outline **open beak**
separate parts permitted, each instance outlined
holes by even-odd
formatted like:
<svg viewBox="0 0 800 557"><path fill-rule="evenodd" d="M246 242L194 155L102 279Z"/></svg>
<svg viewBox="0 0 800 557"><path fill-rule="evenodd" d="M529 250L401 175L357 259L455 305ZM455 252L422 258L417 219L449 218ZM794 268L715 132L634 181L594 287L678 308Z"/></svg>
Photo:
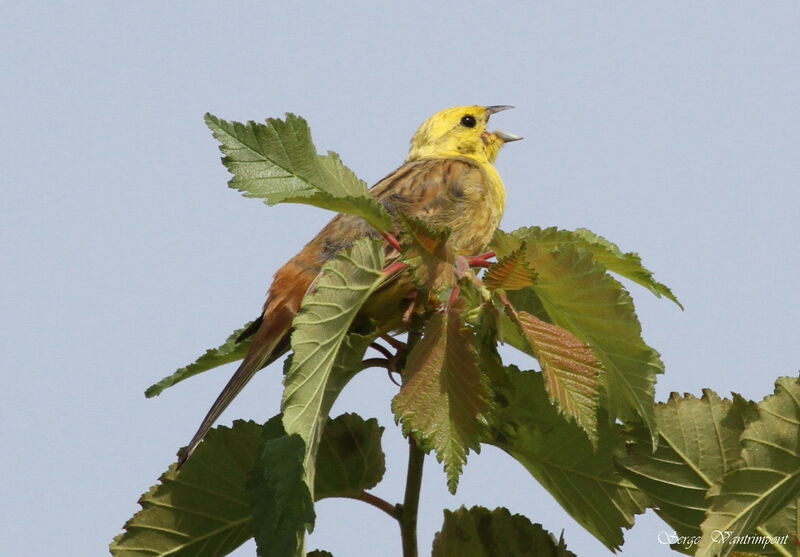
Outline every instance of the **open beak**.
<svg viewBox="0 0 800 557"><path fill-rule="evenodd" d="M496 130L492 132L492 133L501 140L506 143L521 140L523 139L523 137L500 130Z"/></svg>
<svg viewBox="0 0 800 557"><path fill-rule="evenodd" d="M523 137L500 130L490 132L505 143L516 141L523 139ZM493 105L484 107L487 113L487 117L498 112L514 108L513 106L507 105Z"/></svg>
<svg viewBox="0 0 800 557"><path fill-rule="evenodd" d="M509 105L495 105L489 106L484 107L487 113L490 117L492 114L514 108L513 106Z"/></svg>

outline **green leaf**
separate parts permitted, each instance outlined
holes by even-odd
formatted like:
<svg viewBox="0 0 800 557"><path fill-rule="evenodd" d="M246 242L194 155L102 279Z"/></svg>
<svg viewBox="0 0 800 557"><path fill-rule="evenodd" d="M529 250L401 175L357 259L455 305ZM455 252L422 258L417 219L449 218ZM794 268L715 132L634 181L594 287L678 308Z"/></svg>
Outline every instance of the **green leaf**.
<svg viewBox="0 0 800 557"><path fill-rule="evenodd" d="M149 387L145 392L146 397L150 398L159 395L165 389L183 380L203 372L234 361L242 359L250 346L250 339L244 339L240 342L236 342L239 337L253 322L250 322L233 332L221 346L208 350L192 363L175 371L175 372Z"/></svg>
<svg viewBox="0 0 800 557"><path fill-rule="evenodd" d="M597 417L601 386L600 378L603 370L601 365L590 348L565 329L544 321L524 311L517 311L508 303L505 311L517 325L527 344L528 350L540 363L551 402L556 403L561 411L576 421L584 430L593 442L597 442Z"/></svg>
<svg viewBox="0 0 800 557"><path fill-rule="evenodd" d="M223 163L234 176L228 184L248 197L262 198L270 205L281 202L303 203L337 211L354 214L361 217L378 230L387 230L391 225L391 217L382 205L369 194L366 184L355 176L341 161L337 153L329 152L326 156L318 155L312 141L309 128L304 118L288 113L285 120L269 118L264 125L250 121L245 124L225 121L207 113L204 120L222 146Z"/></svg>
<svg viewBox="0 0 800 557"><path fill-rule="evenodd" d="M575 423L566 419L549 400L541 372L522 372L512 366L506 368L506 377L492 382L495 390L496 408L494 416L495 432L488 442L503 450L522 464L553 496L574 519L612 550L618 548L623 542L622 528L630 528L634 520L634 515L644 510L644 500L633 484L622 477L615 468L614 458L624 452L624 441L619 427L602 418L598 423L598 442L595 448L582 429Z"/></svg>
<svg viewBox="0 0 800 557"><path fill-rule="evenodd" d="M703 536L696 555L725 556L734 550L753 551L752 547L736 537L764 535L758 528L790 505L795 504L800 494L800 384L796 378L783 377L777 380L774 394L765 398L758 406L758 418L746 427L741 437L743 465L725 474L709 491L710 509L702 526ZM725 543L715 542L716 532L730 532L730 539ZM786 555L794 554L793 539L786 544ZM789 532L769 532L770 535L783 536Z"/></svg>
<svg viewBox="0 0 800 557"><path fill-rule="evenodd" d="M783 557L796 555L798 544L800 540L800 498L796 498L766 522L757 528L757 535L765 537L761 540L748 540L752 542L744 546L762 555ZM740 553L738 549L735 556L739 557Z"/></svg>
<svg viewBox="0 0 800 557"><path fill-rule="evenodd" d="M597 260L609 270L641 285L648 289L657 297L665 297L673 302L680 308L685 309L668 286L655 280L653 273L644 266L640 256L633 252L623 253L617 245L585 228L578 228L573 233L585 241L585 247L591 251Z"/></svg>
<svg viewBox="0 0 800 557"><path fill-rule="evenodd" d="M443 312L437 312L427 321L422 339L412 348L407 360L402 388L392 401L392 409L406 435L412 434L424 451L434 450L439 461L444 463L450 491L454 493L469 449L479 451L479 443L485 435L485 415L490 409L488 387L477 366L472 332L465 327L460 316L462 302L458 299Z"/></svg>
<svg viewBox="0 0 800 557"><path fill-rule="evenodd" d="M116 537L111 546L112 555L128 557L174 556L209 557L228 554L258 531L261 547L292 547L307 525L313 522L313 512L302 477L303 442L296 436L289 438L281 427L280 416L275 416L264 426L251 421L235 421L232 428L221 426L212 429L193 455L177 473L172 465L161 477L159 484L151 488L139 501L143 508L125 524L125 532ZM354 414L346 414L329 421L323 433L318 461L319 471L315 494L317 499L346 496L372 487L382 478L385 466L379 439L383 430L374 419L366 420ZM347 340L353 354L357 353L366 338L353 334ZM254 479L254 467L259 471Z"/></svg>
<svg viewBox="0 0 800 557"><path fill-rule="evenodd" d="M319 448L316 461L317 472L315 492L326 497L355 497L364 490L372 488L380 482L385 471L385 458L381 448L381 438L385 428L379 426L376 419L365 420L353 413L340 415L326 425Z"/></svg>
<svg viewBox="0 0 800 557"><path fill-rule="evenodd" d="M253 521L252 528L260 557L293 557L302 553L305 532L313 530L315 516L312 498L304 479L303 461L305 453L305 443L298 434L286 435L279 416L275 416L264 425L261 443L248 487L250 494Z"/></svg>
<svg viewBox="0 0 800 557"><path fill-rule="evenodd" d="M272 557L299 555L305 532L313 530L315 515L310 493L304 479L303 461L305 454L305 445L298 435L286 435L278 415L265 424L259 454L249 486L253 511L253 528L260 555ZM355 414L345 414L327 422L322 436L316 461L317 469L315 491L317 500L328 497L355 497L365 490L375 486L381 479L385 470L384 456L381 447L382 429L375 419L366 420Z"/></svg>
<svg viewBox="0 0 800 557"><path fill-rule="evenodd" d="M667 286L655 280L653 273L643 266L640 256L634 252L623 253L617 245L585 228L580 228L573 231L554 228L525 227L511 233L514 239L524 241L533 237L542 250L546 250L565 245L586 249L592 253L596 260L609 270L645 287L658 297L666 297L683 309L682 305ZM499 231L498 237L506 234Z"/></svg>
<svg viewBox="0 0 800 557"><path fill-rule="evenodd" d="M600 360L605 371L602 376L612 417L618 417L627 422L634 422L641 418L651 431L654 445L657 440L653 414L655 376L663 371L663 365L657 352L648 346L641 337L641 329L630 296L620 283L611 277L586 249L565 245L551 251L548 246L541 250L533 233L525 236L527 261L537 274L536 285L507 294L515 309L525 311L570 331L578 338L589 345ZM501 250L518 248L521 241L501 234L496 237L496 248Z"/></svg>
<svg viewBox="0 0 800 557"><path fill-rule="evenodd" d="M533 524L525 516L517 514L512 515L506 508L498 508L491 511L483 507L474 506L468 509L463 506L455 511L444 510L444 524L441 531L436 534L433 543L432 557L576 557L573 553L567 550L563 539L557 540L539 524Z"/></svg>
<svg viewBox="0 0 800 557"><path fill-rule="evenodd" d="M192 456L177 473L172 465L159 479L159 483L142 496L139 502L142 507L124 526L125 531L114 539L110 546L111 554L117 557L149 557L158 556L183 557L210 557L226 555L251 537L250 522L251 513L246 490L246 480L255 460L256 450L262 427L259 423L236 420L232 428L218 427L211 430Z"/></svg>
<svg viewBox="0 0 800 557"><path fill-rule="evenodd" d="M725 474L739 465L741 449L740 437L754 409L740 397L735 397L733 401L719 398L712 390L704 389L702 399L687 394L682 397L674 392L667 403L659 403L656 408L656 419L659 437L658 449L653 453L648 430L640 427L630 434L635 443L628 445L628 456L618 459L622 474L638 487L648 498L652 507L687 543L678 544L680 550L693 552L701 533L700 527L708 507L706 491Z"/></svg>
<svg viewBox="0 0 800 557"><path fill-rule="evenodd" d="M294 330L291 339L293 353L291 366L284 380L285 387L282 400L283 422L287 434L297 434L306 442L304 464L307 485L314 486L314 461L320 435L330 408L341 387L329 384L336 359L348 331L359 309L383 280L383 248L379 241L367 238L358 241L350 248L341 252L325 264L315 282L313 292L307 294L293 323Z"/></svg>

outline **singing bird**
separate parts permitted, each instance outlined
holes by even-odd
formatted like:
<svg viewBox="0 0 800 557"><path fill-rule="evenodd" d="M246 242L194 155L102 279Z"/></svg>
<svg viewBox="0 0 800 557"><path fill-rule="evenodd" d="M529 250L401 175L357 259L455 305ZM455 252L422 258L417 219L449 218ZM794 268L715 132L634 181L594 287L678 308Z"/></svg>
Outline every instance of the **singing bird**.
<svg viewBox="0 0 800 557"><path fill-rule="evenodd" d="M512 106L483 106L475 105L449 108L436 113L421 124L411 139L410 149L404 164L374 185L369 191L393 214L401 213L420 219L433 226L450 229L449 245L458 255L475 255L485 249L500 221L505 203L504 186L493 164L503 144L523 138L499 130L487 132L489 116ZM257 371L274 361L289 349L292 322L300 307L302 299L312 286L325 262L364 236L378 236L377 231L359 217L340 213L330 221L307 245L276 272L260 317L239 337L239 341L252 336L252 343L241 364L211 407L188 446L180 452L179 465L187 459L219 416ZM402 311L385 301L385 294L379 305L395 313ZM408 290L394 289L398 298L407 295ZM388 254L394 250L387 245Z"/></svg>

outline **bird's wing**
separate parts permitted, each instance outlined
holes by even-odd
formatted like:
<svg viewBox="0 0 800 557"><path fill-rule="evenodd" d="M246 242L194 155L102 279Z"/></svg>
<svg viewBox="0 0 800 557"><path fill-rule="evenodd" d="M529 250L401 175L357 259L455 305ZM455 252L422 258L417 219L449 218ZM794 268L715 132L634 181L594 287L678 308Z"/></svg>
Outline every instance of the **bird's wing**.
<svg viewBox="0 0 800 557"><path fill-rule="evenodd" d="M393 213L399 212L408 216L420 218L435 226L445 226L452 221L453 216L461 212L476 188L480 188L485 179L483 172L479 166L469 159L449 158L434 158L408 162L380 181L371 189L371 193L376 197Z"/></svg>
<svg viewBox="0 0 800 557"><path fill-rule="evenodd" d="M324 263L365 236L377 236L377 232L360 217L347 214L338 214L297 254L276 272L261 317L240 336L239 341L253 335L252 344L242 363L233 375L208 412L188 446L180 452L178 467L186 460L219 416L257 371L277 358L289 348L289 337L292 321L300 307L302 299L314 283ZM473 190L480 187L485 177L479 167L467 159L452 159L427 159L406 163L376 184L370 191L393 213L400 212L423 220L434 226L446 227L463 212ZM387 264L398 259L400 255L387 245ZM384 286L395 282L400 272L387 277Z"/></svg>

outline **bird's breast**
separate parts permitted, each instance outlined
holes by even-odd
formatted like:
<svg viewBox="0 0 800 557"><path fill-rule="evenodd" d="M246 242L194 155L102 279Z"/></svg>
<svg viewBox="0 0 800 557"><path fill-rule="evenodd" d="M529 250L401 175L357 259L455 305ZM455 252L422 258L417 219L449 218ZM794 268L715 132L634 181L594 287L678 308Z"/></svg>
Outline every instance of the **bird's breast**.
<svg viewBox="0 0 800 557"><path fill-rule="evenodd" d="M491 240L499 224L503 214L505 201L505 192L503 184L496 170L491 164L482 165L482 179L464 187L463 195L466 201L460 206L460 214L455 215L449 227L451 231L450 242L457 253L465 255L474 255L484 251Z"/></svg>

